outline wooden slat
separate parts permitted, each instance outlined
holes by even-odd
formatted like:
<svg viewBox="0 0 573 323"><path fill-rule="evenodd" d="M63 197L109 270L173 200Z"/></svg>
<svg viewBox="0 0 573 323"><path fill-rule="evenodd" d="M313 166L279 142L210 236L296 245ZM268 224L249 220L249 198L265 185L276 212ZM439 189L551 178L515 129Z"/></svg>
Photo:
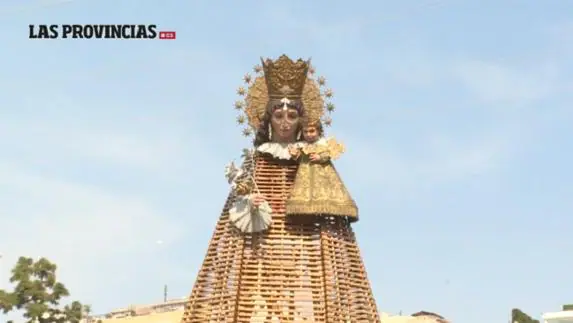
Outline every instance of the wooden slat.
<svg viewBox="0 0 573 323"><path fill-rule="evenodd" d="M259 189L269 202L273 211L273 224L268 232L246 235L238 232L229 221L228 213L233 197L229 196L217 225L182 318L182 323L220 323L289 322L370 323L380 321L375 303L356 241L350 225L341 218L316 217L302 223L287 221L285 214L285 201L292 187L297 168L296 164L258 156L255 161L255 179Z"/></svg>

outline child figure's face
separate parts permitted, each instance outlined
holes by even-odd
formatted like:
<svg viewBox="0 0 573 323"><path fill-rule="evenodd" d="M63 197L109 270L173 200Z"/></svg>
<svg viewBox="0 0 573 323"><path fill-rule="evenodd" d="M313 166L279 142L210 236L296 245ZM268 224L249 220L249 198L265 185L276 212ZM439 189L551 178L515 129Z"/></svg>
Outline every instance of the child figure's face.
<svg viewBox="0 0 573 323"><path fill-rule="evenodd" d="M308 126L303 129L303 136L306 142L314 142L318 140L319 138L319 132L316 126Z"/></svg>

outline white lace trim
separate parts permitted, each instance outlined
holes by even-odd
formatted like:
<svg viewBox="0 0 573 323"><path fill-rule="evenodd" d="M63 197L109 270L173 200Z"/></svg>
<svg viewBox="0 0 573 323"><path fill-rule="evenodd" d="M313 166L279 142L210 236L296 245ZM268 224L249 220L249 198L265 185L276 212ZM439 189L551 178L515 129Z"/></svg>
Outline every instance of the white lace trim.
<svg viewBox="0 0 573 323"><path fill-rule="evenodd" d="M286 160L293 159L289 152L289 147L302 148L310 144L306 142L300 141L301 142L289 143L282 143L270 142L261 144L256 150L260 152L269 154L276 158ZM328 138L322 137L313 144L318 145L327 145Z"/></svg>
<svg viewBox="0 0 573 323"><path fill-rule="evenodd" d="M289 152L289 146L293 145L297 145L299 143L280 143L270 142L268 143L264 143L259 146L256 150L260 152L269 154L276 158L280 159L287 160L291 159L292 157Z"/></svg>

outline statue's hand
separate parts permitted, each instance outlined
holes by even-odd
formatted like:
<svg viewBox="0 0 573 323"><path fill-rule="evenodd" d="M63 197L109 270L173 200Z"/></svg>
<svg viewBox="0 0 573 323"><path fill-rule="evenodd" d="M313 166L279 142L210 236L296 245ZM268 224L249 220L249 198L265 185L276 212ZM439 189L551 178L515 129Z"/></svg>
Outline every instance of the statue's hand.
<svg viewBox="0 0 573 323"><path fill-rule="evenodd" d="M309 155L309 159L314 162L318 162L322 160L321 156L320 155L315 153L312 153Z"/></svg>
<svg viewBox="0 0 573 323"><path fill-rule="evenodd" d="M252 202L255 207L258 207L263 204L266 200L263 195L259 194L257 194L252 197Z"/></svg>

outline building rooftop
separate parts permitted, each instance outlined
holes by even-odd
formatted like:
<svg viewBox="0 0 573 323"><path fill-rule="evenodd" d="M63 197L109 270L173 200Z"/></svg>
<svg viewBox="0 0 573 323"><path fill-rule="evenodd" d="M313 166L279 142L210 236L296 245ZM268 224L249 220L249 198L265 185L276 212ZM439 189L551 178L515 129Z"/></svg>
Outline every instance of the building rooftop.
<svg viewBox="0 0 573 323"><path fill-rule="evenodd" d="M159 313L152 313L136 316L132 316L120 318L102 319L102 323L180 323L183 313L183 309L179 309L174 311ZM442 322L439 318L430 315L426 316L395 316L384 313L382 313L381 323L438 323Z"/></svg>
<svg viewBox="0 0 573 323"><path fill-rule="evenodd" d="M102 323L180 323L183 313L183 309L169 312L157 313L153 313L136 316L132 316L120 318L102 319Z"/></svg>
<svg viewBox="0 0 573 323"><path fill-rule="evenodd" d="M180 323L183 316L184 308L187 298L175 299L160 303L144 305L132 305L127 307L114 310L107 314L94 316L85 323L96 323L99 319L103 323ZM407 316L393 315L385 313L381 313L381 323L448 323L443 317L435 313L423 311ZM304 323L303 319L300 323Z"/></svg>
<svg viewBox="0 0 573 323"><path fill-rule="evenodd" d="M550 323L573 323L573 310L567 310L565 311L561 311L555 312L545 313L542 318L545 322Z"/></svg>

